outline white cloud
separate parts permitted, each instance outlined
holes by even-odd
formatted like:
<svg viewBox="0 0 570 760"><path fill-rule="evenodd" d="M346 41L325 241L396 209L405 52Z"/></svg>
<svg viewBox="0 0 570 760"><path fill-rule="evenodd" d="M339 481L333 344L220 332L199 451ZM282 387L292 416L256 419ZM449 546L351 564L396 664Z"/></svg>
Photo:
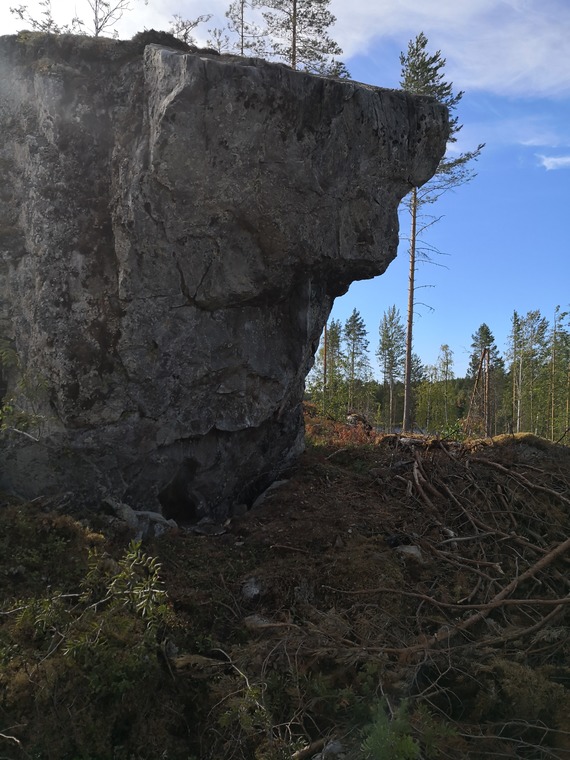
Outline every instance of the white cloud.
<svg viewBox="0 0 570 760"><path fill-rule="evenodd" d="M557 97L570 94L570 4L565 0L443 0L377 0L373 3L368 0L332 0L332 7L338 19L336 35L348 56L364 51L373 54L374 44L386 37L397 39L401 49L420 31L424 31L434 49L440 49L447 60L447 72L458 88L469 90L485 90L501 95Z"/></svg>
<svg viewBox="0 0 570 760"><path fill-rule="evenodd" d="M541 165L547 170L566 169L570 169L570 155L562 156L550 156L538 155L539 160Z"/></svg>
<svg viewBox="0 0 570 760"><path fill-rule="evenodd" d="M570 145L569 135L566 125L555 121L555 117L552 113L544 112L540 114L532 113L518 113L507 120L497 120L494 125L497 131L504 136L505 141L530 148L555 149L564 149Z"/></svg>
<svg viewBox="0 0 570 760"><path fill-rule="evenodd" d="M537 130L531 127L530 130L527 130L527 135L519 138L518 142L525 147L542 147L557 148L565 144L565 140L556 132L553 130L549 131L547 130L543 131Z"/></svg>

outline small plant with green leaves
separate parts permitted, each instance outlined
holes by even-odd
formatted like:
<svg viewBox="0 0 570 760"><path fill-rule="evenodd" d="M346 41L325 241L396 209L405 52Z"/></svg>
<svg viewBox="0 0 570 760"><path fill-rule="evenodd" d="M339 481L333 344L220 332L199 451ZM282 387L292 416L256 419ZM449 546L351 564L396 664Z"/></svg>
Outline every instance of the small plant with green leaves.
<svg viewBox="0 0 570 760"><path fill-rule="evenodd" d="M31 597L12 600L9 609L0 620L0 691L4 688L4 709L17 715L20 705L34 705L34 709L50 715L55 709L53 728L44 721L41 735L36 736L31 728L26 739L31 747L56 746L52 754L45 755L46 760L58 757L88 757L97 760L111 756L119 733L126 731L134 711L149 711L155 690L164 683L165 673L160 647L168 622L167 596L160 574L160 563L141 549L140 542L133 541L118 561L94 551L89 554L87 571L76 593L65 593L50 587ZM57 733L55 724L61 700L67 700L70 718L74 726L72 735Z"/></svg>
<svg viewBox="0 0 570 760"><path fill-rule="evenodd" d="M288 730L282 731L286 724L278 726L268 703L268 684L264 682L251 682L246 675L235 664L231 663L235 675L225 677L233 686L228 688L227 680L222 680L219 685L229 692L218 705L219 709L217 720L218 729L217 746L212 748L216 756L228 756L228 751L231 745L232 757L245 759L254 757L258 760L290 760L292 753L297 748L297 743ZM240 678L241 684L239 688L234 687L236 674Z"/></svg>
<svg viewBox="0 0 570 760"><path fill-rule="evenodd" d="M107 592L104 598L94 601L94 607L108 605L115 609L128 609L144 620L149 628L155 628L165 618L167 594L160 576L161 565L156 557L152 557L142 551L140 541L132 540L124 556L119 561L107 586ZM93 592L100 588L100 583L108 569L108 564L101 563L97 553L92 553L89 570L84 582L84 599L92 598Z"/></svg>
<svg viewBox="0 0 570 760"><path fill-rule="evenodd" d="M414 760L421 757L432 760L448 755L458 735L454 728L446 723L434 719L425 705L418 704L411 710L408 701L404 700L396 709L391 708L386 698L382 700L375 706L372 722L364 730L364 739L361 748L367 760Z"/></svg>
<svg viewBox="0 0 570 760"><path fill-rule="evenodd" d="M461 441L465 440L466 436L462 426L458 420L454 422L449 424L441 430L441 437L447 440L457 441Z"/></svg>
<svg viewBox="0 0 570 760"><path fill-rule="evenodd" d="M364 757L368 760L414 760L420 757L420 746L412 734L412 726L410 721L407 701L402 702L397 709L389 712L387 700L381 700L377 705L373 715L372 723L364 729L364 739L361 746Z"/></svg>

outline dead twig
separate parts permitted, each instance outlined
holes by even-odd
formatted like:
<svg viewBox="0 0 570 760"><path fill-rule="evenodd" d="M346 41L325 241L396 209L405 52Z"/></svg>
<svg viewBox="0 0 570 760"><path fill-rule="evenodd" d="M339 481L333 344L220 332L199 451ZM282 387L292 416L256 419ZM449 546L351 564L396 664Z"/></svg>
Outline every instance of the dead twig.
<svg viewBox="0 0 570 760"><path fill-rule="evenodd" d="M486 647L492 645L506 643L506 642L523 638L538 632L557 617L564 608L564 605L558 605L557 607L536 623L528 628L521 629L496 637L488 639L484 639L478 642L479 647Z"/></svg>
<svg viewBox="0 0 570 760"><path fill-rule="evenodd" d="M464 563L470 565L493 568L503 576L504 572L498 562L489 561L456 556L450 552L439 550L432 546L428 548L436 555L446 560L451 559L455 561L455 563Z"/></svg>
<svg viewBox="0 0 570 760"><path fill-rule="evenodd" d="M427 495L424 489L421 481L425 482L424 478L420 474L417 456L413 466L413 478L418 492L420 496L429 508L430 510L434 511L435 507Z"/></svg>
<svg viewBox="0 0 570 760"><path fill-rule="evenodd" d="M310 757L314 754L319 751L324 747L327 740L323 738L313 741L313 742L307 746L298 750L291 755L291 760L304 760L304 758Z"/></svg>
<svg viewBox="0 0 570 760"><path fill-rule="evenodd" d="M329 460L341 453L348 451L351 447L343 447L333 452L326 457L324 459Z"/></svg>
<svg viewBox="0 0 570 760"><path fill-rule="evenodd" d="M480 589L482 582L482 578L478 577L476 585L472 591L468 595L462 599L458 601L458 604L469 603L476 596Z"/></svg>
<svg viewBox="0 0 570 760"><path fill-rule="evenodd" d="M291 551L306 554L310 554L309 551L301 548L288 545L272 544L269 549L278 549Z"/></svg>
<svg viewBox="0 0 570 760"><path fill-rule="evenodd" d="M446 626L434 634L431 638L431 642L432 646L440 642L444 635L448 640L459 633L467 630L486 617L490 611L500 606L503 601L524 581L533 577L570 549L570 538L568 538L556 546L519 576L515 578L506 586L490 601L485 609L481 609L477 612L451 629ZM423 649L424 645L419 648Z"/></svg>
<svg viewBox="0 0 570 760"><path fill-rule="evenodd" d="M373 589L355 590L343 590L328 586L323 586L322 588L347 595L356 595L382 593L390 593L419 599L426 602L430 602L435 605L441 607L466 611L471 609L478 610L495 609L500 606L533 605L544 605L549 606L554 605L558 605L562 606L570 603L570 596L554 599L537 599L511 598L503 599L498 603L493 600L487 603L475 604L464 604L440 601L428 595L417 592L403 591L405 590L386 587L377 587Z"/></svg>
<svg viewBox="0 0 570 760"><path fill-rule="evenodd" d="M437 546L441 546L445 544L449 544L461 542L473 541L477 541L483 538L489 537L497 535L496 531L491 531L493 532L481 533L475 535L467 536L458 536L451 538L446 539L441 541L437 543Z"/></svg>
<svg viewBox="0 0 570 760"><path fill-rule="evenodd" d="M12 741L18 745L19 746L21 746L21 743L16 737L2 733L0 733L0 739L3 739L8 741Z"/></svg>
<svg viewBox="0 0 570 760"><path fill-rule="evenodd" d="M540 485L529 480L524 475L515 472L500 464L480 457L471 457L471 461L489 466L502 472L523 483L527 488L550 495L560 500L566 505L570 507L570 499L566 497L561 493L553 489Z"/></svg>
<svg viewBox="0 0 570 760"><path fill-rule="evenodd" d="M542 554L545 554L549 551L543 547L538 546L525 539L517 534L508 533L499 529L493 529L484 522L470 513L461 503L446 485L442 484L442 487L451 500L455 503L475 528L479 528L487 534L493 534L501 538L510 540L518 544Z"/></svg>

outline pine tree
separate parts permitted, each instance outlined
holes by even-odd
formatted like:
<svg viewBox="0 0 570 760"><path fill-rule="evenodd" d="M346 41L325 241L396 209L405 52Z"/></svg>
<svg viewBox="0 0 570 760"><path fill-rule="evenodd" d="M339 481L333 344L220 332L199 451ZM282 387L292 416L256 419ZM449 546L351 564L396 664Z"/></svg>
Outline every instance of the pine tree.
<svg viewBox="0 0 570 760"><path fill-rule="evenodd" d="M347 386L347 412L356 411L359 394L358 390L362 390L363 386L371 380L371 370L367 352L369 343L367 339L367 330L363 319L357 310L353 309L352 314L344 324L343 337L345 360L345 371Z"/></svg>
<svg viewBox="0 0 570 760"><path fill-rule="evenodd" d="M262 55L263 51L263 30L249 16L250 13L262 5L262 0L233 0L225 14L228 20L228 29L236 38L235 49L240 55L253 54L257 54Z"/></svg>
<svg viewBox="0 0 570 760"><path fill-rule="evenodd" d="M405 344L405 332L399 311L394 304L383 315L379 328L379 343L377 351L377 356L384 379L385 384L388 385L389 391L388 417L385 421L386 426L391 430L394 424L394 390L396 381L402 379L404 370Z"/></svg>
<svg viewBox="0 0 570 760"><path fill-rule="evenodd" d="M418 242L422 232L437 220L433 219L421 227L418 223L421 209L428 204L433 204L447 191L470 181L475 175L468 164L478 158L484 145L480 144L475 150L452 157L445 156L440 163L433 178L421 188L413 188L408 198L407 205L411 218L411 230L409 244L409 269L406 341L406 362L404 380L404 412L403 427L404 431L410 430L412 423L412 384L411 379L412 359L413 322L415 291L415 278L418 255ZM445 105L452 114L462 98L463 92L454 93L452 83L445 81L443 72L446 62L439 51L431 55L427 51L428 38L421 32L415 39L409 42L407 54L400 54L401 72L400 85L404 90L416 95L429 95ZM451 116L448 146L457 141L456 135L461 129L457 116Z"/></svg>
<svg viewBox="0 0 570 760"><path fill-rule="evenodd" d="M508 355L510 362L510 369L512 388L512 407L513 427L515 432L533 432L547 436L547 422L549 418L548 400L548 320L542 316L539 310L528 311L525 317L520 317L516 311L513 314Z"/></svg>
<svg viewBox="0 0 570 760"><path fill-rule="evenodd" d="M346 67L334 57L342 54L341 48L329 35L329 30L336 20L329 9L330 0L262 0L261 5L269 10L262 11L267 26L266 34L269 39L269 53L285 61L293 68L319 73L340 76L347 75Z"/></svg>
<svg viewBox="0 0 570 760"><path fill-rule="evenodd" d="M427 432L433 431L436 427L438 415L438 400L436 391L439 375L438 368L434 365L428 365L424 367L423 379L419 385L417 392L416 408L417 423L420 428Z"/></svg>
<svg viewBox="0 0 570 760"><path fill-rule="evenodd" d="M307 379L307 386L310 397L316 403L320 414L335 419L345 419L347 408L347 386L345 377L346 361L342 347L342 326L340 321L333 319L325 328L325 333L316 357L315 364Z"/></svg>
<svg viewBox="0 0 570 760"><path fill-rule="evenodd" d="M323 348L325 362L323 367L324 381L324 389L323 414L331 416L336 419L340 419L346 417L347 392L344 374L345 358L342 347L342 326L340 320L332 319L327 329L327 339L323 344Z"/></svg>
<svg viewBox="0 0 570 760"><path fill-rule="evenodd" d="M453 352L447 343L440 346L440 353L438 359L438 367L443 384L444 398L444 420L446 427L449 423L449 385L454 376L453 371Z"/></svg>

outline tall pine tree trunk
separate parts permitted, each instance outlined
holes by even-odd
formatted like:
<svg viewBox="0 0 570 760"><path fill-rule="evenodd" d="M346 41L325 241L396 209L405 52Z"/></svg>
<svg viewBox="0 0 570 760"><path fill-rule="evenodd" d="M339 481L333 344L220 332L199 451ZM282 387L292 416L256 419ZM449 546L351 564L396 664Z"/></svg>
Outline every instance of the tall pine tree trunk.
<svg viewBox="0 0 570 760"><path fill-rule="evenodd" d="M553 442L555 438L556 396L556 339L557 335L556 331L557 327L556 318L555 314L552 338L551 356L550 389L550 438Z"/></svg>
<svg viewBox="0 0 570 760"><path fill-rule="evenodd" d="M517 382L517 423L516 432L520 433L522 429L522 378L523 380L522 371L522 353L519 357L518 375Z"/></svg>
<svg viewBox="0 0 570 760"><path fill-rule="evenodd" d="M418 201L417 196L417 189L413 188L411 195L410 209L411 213L411 229L409 255L409 273L406 340L404 382L404 402L402 432L411 432L412 426L412 396L411 385L412 363L413 321L414 304L415 282L416 254L417 216Z"/></svg>
<svg viewBox="0 0 570 760"><path fill-rule="evenodd" d="M327 336L327 323L325 322L324 330L323 353L323 391L322 408L322 412L323 416L326 416L327 408Z"/></svg>
<svg viewBox="0 0 570 760"><path fill-rule="evenodd" d="M491 437L491 404L490 397L491 379L490 375L491 373L489 349L486 347L485 352L486 363L485 378L484 405L485 412L484 416L485 422L485 431L487 436Z"/></svg>

